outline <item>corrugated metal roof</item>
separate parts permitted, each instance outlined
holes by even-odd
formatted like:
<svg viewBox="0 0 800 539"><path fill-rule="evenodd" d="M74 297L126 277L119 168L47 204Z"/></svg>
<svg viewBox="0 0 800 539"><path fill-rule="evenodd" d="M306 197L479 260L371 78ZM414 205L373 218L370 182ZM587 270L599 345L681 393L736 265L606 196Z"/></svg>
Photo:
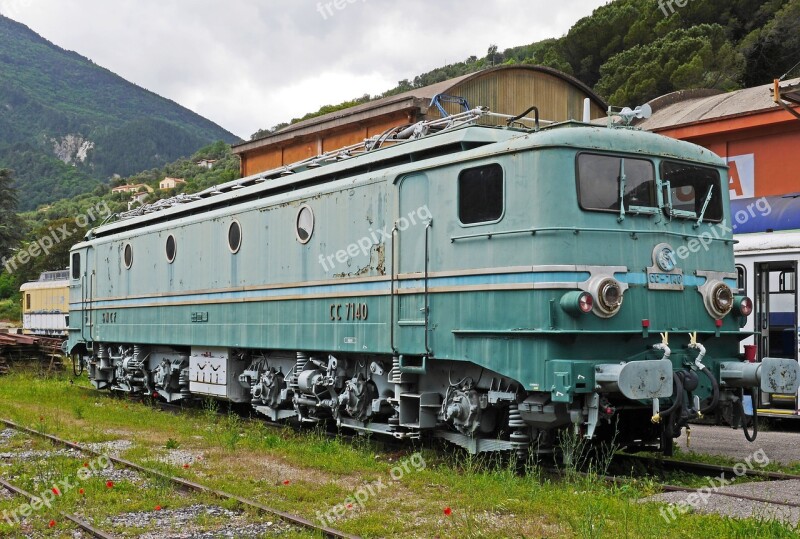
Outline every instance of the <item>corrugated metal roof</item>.
<svg viewBox="0 0 800 539"><path fill-rule="evenodd" d="M445 92L454 85L474 74L466 75L424 87L418 88L402 93L337 111L292 124L266 137L238 145L233 146L235 152L247 151L252 147L256 147L311 133L324 129L324 124L334 124L347 118L357 121L361 119L357 116L373 116L368 112L383 109L384 113L425 107L421 112L425 113L429 102L435 95Z"/></svg>
<svg viewBox="0 0 800 539"><path fill-rule="evenodd" d="M417 109L424 115L432 98L438 94L446 93L459 84L473 78L483 77L492 72L517 69L535 71L548 74L564 80L583 92L602 108L606 107L605 102L587 86L575 78L557 70L542 66L520 64L518 65L499 66L467 74L434 84L373 101L292 124L275 133L263 138L233 146L234 152L239 153L285 140L321 131L330 127L337 127L343 124L354 123L370 117L393 112Z"/></svg>
<svg viewBox="0 0 800 539"><path fill-rule="evenodd" d="M354 115L367 110L378 109L397 102L406 101L411 101L415 99L421 99L430 100L436 95L444 92L451 87L474 74L468 74L431 85L419 88L345 109L296 123L289 126L281 130L280 133L298 130L308 126L332 121L342 117Z"/></svg>
<svg viewBox="0 0 800 539"><path fill-rule="evenodd" d="M636 122L635 126L648 130L656 130L709 121L730 117L740 116L773 110L781 110L780 106L773 101L772 92L773 84L764 85L726 93L715 90L698 89L674 92L658 98L649 103L654 111L651 118ZM784 82L781 86L794 86L800 83L800 78Z"/></svg>

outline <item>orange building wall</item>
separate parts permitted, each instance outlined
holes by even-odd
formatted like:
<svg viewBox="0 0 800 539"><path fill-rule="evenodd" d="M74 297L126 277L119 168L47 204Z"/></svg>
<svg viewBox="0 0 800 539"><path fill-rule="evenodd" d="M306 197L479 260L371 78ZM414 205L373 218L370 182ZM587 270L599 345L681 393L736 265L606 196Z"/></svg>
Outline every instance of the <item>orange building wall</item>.
<svg viewBox="0 0 800 539"><path fill-rule="evenodd" d="M246 177L260 172L280 167L282 164L282 153L279 147L277 150L271 149L264 151L255 151L249 152L246 156L242 155L241 164L242 176Z"/></svg>
<svg viewBox="0 0 800 539"><path fill-rule="evenodd" d="M513 115L519 114L532 105L537 105L543 120L561 121L582 118L585 94L583 90L569 82L549 73L521 68L511 68L498 71L490 71L481 76L458 83L448 90L448 94L466 97L471 107L482 105L495 112ZM313 134L240 153L242 176L248 176L317 155L361 142L366 138L381 134L389 128L414 122L424 118L408 118L415 113L410 109L373 117L359 123L334 127L327 123L327 129ZM593 100L591 108L591 118L604 117L605 111ZM434 107L429 109L424 119L436 119L440 117L439 110ZM463 111L457 104L446 104L445 108L450 114ZM505 120L497 120L497 125L503 125Z"/></svg>
<svg viewBox="0 0 800 539"><path fill-rule="evenodd" d="M378 117L369 123L363 123L357 126L350 126L340 131L322 134L314 137L294 140L281 147L272 146L261 150L252 150L242 155L241 167L243 176L247 176L273 169L327 152L335 150L361 142L365 139L382 133L388 129L408 122L408 114L402 113Z"/></svg>
<svg viewBox="0 0 800 539"><path fill-rule="evenodd" d="M794 119L782 110L766 113L658 131L663 135L670 136L698 144L727 159L730 167L730 194L732 199L743 198L756 198L800 193L800 161L796 152L800 151L800 120Z"/></svg>

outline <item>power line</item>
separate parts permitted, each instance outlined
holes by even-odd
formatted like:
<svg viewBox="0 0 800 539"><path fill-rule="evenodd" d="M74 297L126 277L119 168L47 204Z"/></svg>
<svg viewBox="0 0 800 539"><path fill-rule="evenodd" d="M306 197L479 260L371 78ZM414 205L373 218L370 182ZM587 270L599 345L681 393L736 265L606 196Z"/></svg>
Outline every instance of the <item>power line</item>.
<svg viewBox="0 0 800 539"><path fill-rule="evenodd" d="M791 68L782 76L780 77L779 81L783 81L796 67L800 66L800 61L797 63Z"/></svg>

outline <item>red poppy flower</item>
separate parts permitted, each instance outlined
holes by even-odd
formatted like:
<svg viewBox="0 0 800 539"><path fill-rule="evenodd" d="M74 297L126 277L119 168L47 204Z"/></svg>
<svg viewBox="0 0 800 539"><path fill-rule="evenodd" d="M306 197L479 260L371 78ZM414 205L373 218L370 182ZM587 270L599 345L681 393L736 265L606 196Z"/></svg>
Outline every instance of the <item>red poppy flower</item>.
<svg viewBox="0 0 800 539"><path fill-rule="evenodd" d="M452 511L450 507L445 507L443 512L446 516L450 516L452 513Z"/></svg>
<svg viewBox="0 0 800 539"><path fill-rule="evenodd" d="M154 509L156 511L161 511L161 509L162 509L160 505L156 505Z"/></svg>
<svg viewBox="0 0 800 539"><path fill-rule="evenodd" d="M49 523L49 527L52 528L56 525L56 524L55 520L50 520Z"/></svg>
<svg viewBox="0 0 800 539"><path fill-rule="evenodd" d="M106 482L107 489L108 488L113 488L114 484L113 481L110 480Z"/></svg>
<svg viewBox="0 0 800 539"><path fill-rule="evenodd" d="M289 480L284 480L282 484L287 486L291 483L290 482Z"/></svg>
<svg viewBox="0 0 800 539"><path fill-rule="evenodd" d="M83 495L85 494L85 490L82 488L79 489L79 494Z"/></svg>
<svg viewBox="0 0 800 539"><path fill-rule="evenodd" d="M54 487L53 486L52 491L56 496L60 496L61 494L60 490L56 487Z"/></svg>

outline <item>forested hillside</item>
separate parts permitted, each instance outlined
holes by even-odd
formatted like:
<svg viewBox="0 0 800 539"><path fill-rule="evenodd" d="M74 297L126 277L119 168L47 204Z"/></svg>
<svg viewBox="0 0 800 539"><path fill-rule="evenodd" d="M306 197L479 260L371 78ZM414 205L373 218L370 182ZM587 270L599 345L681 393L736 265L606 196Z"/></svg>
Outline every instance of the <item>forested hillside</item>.
<svg viewBox="0 0 800 539"><path fill-rule="evenodd" d="M20 210L29 210L43 204L89 191L116 175L125 176L168 163L216 140L232 143L238 138L212 122L173 102L128 82L76 53L64 50L47 41L23 25L0 15L0 167L14 170L18 189Z"/></svg>
<svg viewBox="0 0 800 539"><path fill-rule="evenodd" d="M149 203L181 193L192 193L239 178L239 160L223 140L200 149L188 158L181 158L162 167L144 171L128 177L114 180L110 185L102 184L96 186L93 191L58 201L47 207L17 215L14 210L18 197L18 191L12 188L11 173L0 168L0 321L7 319L17 320L19 303L17 299L20 285L29 280L37 278L40 272L65 268L68 263L69 248L83 237L89 227L98 226L106 216L128 210L133 195L126 193L113 193L112 188L119 185L147 185L152 191L144 202ZM71 232L68 237L58 242L46 253L40 253L23 263L17 253L30 249L40 238L49 237L62 228ZM161 190L158 183L166 177L180 178L186 181L175 189ZM213 166L208 168L197 164L201 160L213 160ZM86 226L85 219L97 218ZM55 237L61 237L60 231Z"/></svg>
<svg viewBox="0 0 800 539"><path fill-rule="evenodd" d="M595 10L591 16L581 19L562 37L499 51L491 45L486 53L418 75L412 80L401 80L396 87L378 96L363 96L338 105L328 105L315 112L254 134L252 138L258 138L292 123L375 99L432 84L499 64L536 64L556 68L574 76L592 88L611 104L632 106L676 90L694 88L713 88L725 91L767 83L787 72L800 60L800 0L732 0L725 2L710 0L691 0L683 8L668 0L616 0Z"/></svg>

